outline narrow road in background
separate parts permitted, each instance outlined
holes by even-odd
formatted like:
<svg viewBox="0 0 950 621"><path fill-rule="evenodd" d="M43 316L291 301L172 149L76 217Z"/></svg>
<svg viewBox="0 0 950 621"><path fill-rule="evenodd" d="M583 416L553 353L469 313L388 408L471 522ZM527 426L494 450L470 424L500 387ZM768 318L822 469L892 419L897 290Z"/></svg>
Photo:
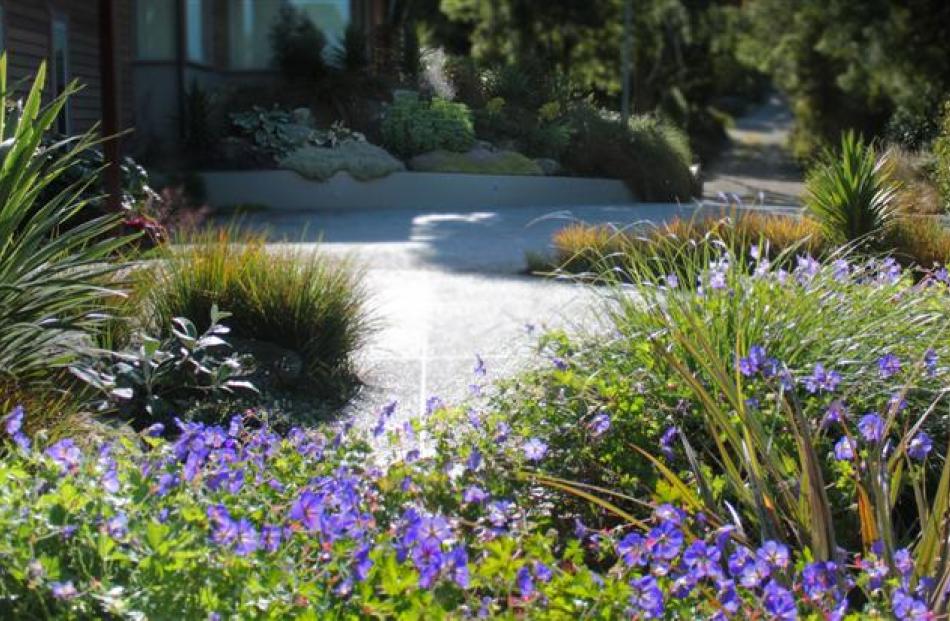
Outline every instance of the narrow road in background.
<svg viewBox="0 0 950 621"><path fill-rule="evenodd" d="M732 144L709 167L705 173L704 198L708 200L716 200L720 193L737 196L747 205L761 203L771 205L800 206L804 190L803 172L786 147L788 137L793 125L793 118L786 101L777 95L771 95L767 101L735 119L735 125L727 130Z"/></svg>

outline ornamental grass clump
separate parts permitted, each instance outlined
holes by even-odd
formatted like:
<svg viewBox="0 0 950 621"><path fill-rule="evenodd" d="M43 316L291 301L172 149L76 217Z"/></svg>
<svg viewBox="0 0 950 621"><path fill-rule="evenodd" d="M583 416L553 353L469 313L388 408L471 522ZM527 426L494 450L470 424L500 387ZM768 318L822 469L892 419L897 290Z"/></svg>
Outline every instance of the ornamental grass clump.
<svg viewBox="0 0 950 621"><path fill-rule="evenodd" d="M365 339L372 326L366 306L361 272L351 260L328 257L316 250L305 250L286 245L267 246L265 236L246 233L231 228L224 230L209 229L192 233L161 250L160 259L150 270L140 272L137 290L143 312L157 330L166 330L176 316L192 320L200 332L206 330L213 305L230 314L226 322L233 338L262 342L296 352L302 360L304 376L313 381L307 389L326 396L339 396L352 385L351 355Z"/></svg>

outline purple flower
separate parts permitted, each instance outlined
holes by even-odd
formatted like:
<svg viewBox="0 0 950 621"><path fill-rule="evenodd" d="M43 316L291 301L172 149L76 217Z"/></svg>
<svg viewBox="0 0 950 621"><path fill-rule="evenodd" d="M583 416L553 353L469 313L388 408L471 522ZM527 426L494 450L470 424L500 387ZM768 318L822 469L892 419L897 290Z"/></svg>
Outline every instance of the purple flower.
<svg viewBox="0 0 950 621"><path fill-rule="evenodd" d="M795 271L797 277L800 283L804 284L813 280L820 270L820 263L815 259L809 255L799 255L796 257L797 265Z"/></svg>
<svg viewBox="0 0 950 621"><path fill-rule="evenodd" d="M452 580L461 588L468 588L470 581L470 575L468 567L468 555L464 545L458 545L449 552L446 559L451 569Z"/></svg>
<svg viewBox="0 0 950 621"><path fill-rule="evenodd" d="M292 520L299 522L309 531L316 531L319 527L322 510L322 503L320 497L308 490L301 494L291 507L289 515Z"/></svg>
<svg viewBox="0 0 950 621"><path fill-rule="evenodd" d="M837 566L834 562L828 561L818 561L806 565L802 572L802 585L805 592L811 599L819 599L828 594L836 590L837 580Z"/></svg>
<svg viewBox="0 0 950 621"><path fill-rule="evenodd" d="M535 561L534 566L534 575L541 583L549 583L553 577L553 571L546 565L539 561Z"/></svg>
<svg viewBox="0 0 950 621"><path fill-rule="evenodd" d="M373 561L369 557L373 547L367 543L358 548L353 557L353 573L359 581L363 581L368 577L369 572L373 565Z"/></svg>
<svg viewBox="0 0 950 621"><path fill-rule="evenodd" d="M914 569L914 562L910 551L906 548L902 548L895 551L894 556L894 563L895 567L901 575L906 576L910 575Z"/></svg>
<svg viewBox="0 0 950 621"><path fill-rule="evenodd" d="M865 442L870 443L878 443L882 441L885 433L885 425L883 419L874 412L870 412L861 417L857 425L858 430Z"/></svg>
<svg viewBox="0 0 950 621"><path fill-rule="evenodd" d="M282 540L282 530L280 526L276 525L263 525L261 533L261 539L264 550L270 553L276 552L280 547Z"/></svg>
<svg viewBox="0 0 950 621"><path fill-rule="evenodd" d="M822 426L827 428L833 425L839 425L845 422L848 416L848 409L844 402L839 399L835 399L830 403L822 420Z"/></svg>
<svg viewBox="0 0 950 621"><path fill-rule="evenodd" d="M52 595L56 600L67 601L76 598L79 594L72 581L67 581L61 582L52 582L50 586Z"/></svg>
<svg viewBox="0 0 950 621"><path fill-rule="evenodd" d="M527 565L520 567L516 574L516 583L517 587L520 592L522 597L527 598L533 596L535 592L534 581L529 567Z"/></svg>
<svg viewBox="0 0 950 621"><path fill-rule="evenodd" d="M744 376L749 377L754 375L762 371L767 362L766 349L759 345L755 345L750 348L748 356L740 358L738 362L740 371Z"/></svg>
<svg viewBox="0 0 950 621"><path fill-rule="evenodd" d="M482 459L482 455L477 448L473 448L470 453L466 461L466 468L470 471L474 472L478 470L481 464Z"/></svg>
<svg viewBox="0 0 950 621"><path fill-rule="evenodd" d="M258 550L260 546L260 538L256 529L250 521L246 518L242 518L237 522L236 529L236 538L235 553L240 556L245 556Z"/></svg>
<svg viewBox="0 0 950 621"><path fill-rule="evenodd" d="M393 400L381 408L377 421L377 425L374 427L373 432L374 437L378 437L384 433L386 424L395 412L397 405L397 401Z"/></svg>
<svg viewBox="0 0 950 621"><path fill-rule="evenodd" d="M661 451L668 460L672 460L674 456L673 451L673 442L677 437L679 432L678 428L674 426L670 426L665 430L660 439L659 443Z"/></svg>
<svg viewBox="0 0 950 621"><path fill-rule="evenodd" d="M938 358L936 351L932 348L928 348L925 353L924 357L924 361L928 377L936 377Z"/></svg>
<svg viewBox="0 0 950 621"><path fill-rule="evenodd" d="M647 540L647 546L651 553L656 557L663 560L671 560L677 556L682 547L684 539L683 533L671 522L663 522L648 533Z"/></svg>
<svg viewBox="0 0 950 621"><path fill-rule="evenodd" d="M765 609L773 618L783 621L793 621L797 619L797 610L794 598L791 593L773 580L768 583L763 591L763 598L762 602Z"/></svg>
<svg viewBox="0 0 950 621"><path fill-rule="evenodd" d="M925 621L933 618L924 602L913 597L905 589L897 589L892 598L892 611L897 619L901 621Z"/></svg>
<svg viewBox="0 0 950 621"><path fill-rule="evenodd" d="M431 540L421 541L412 548L412 556L413 562L420 576L419 581L419 586L425 590L432 586L441 570L445 558L438 543Z"/></svg>
<svg viewBox="0 0 950 621"><path fill-rule="evenodd" d="M703 540L696 540L686 550L683 555L683 563L697 580L705 577L712 578L717 578L721 576L721 572L718 565L721 554L719 548L713 545L707 545Z"/></svg>
<svg viewBox="0 0 950 621"><path fill-rule="evenodd" d="M907 454L913 459L919 461L924 460L932 449L933 443L929 435L925 432L921 431L916 434L907 445Z"/></svg>
<svg viewBox="0 0 950 621"><path fill-rule="evenodd" d="M598 437L604 434L611 427L611 418L609 414L605 412L601 412L593 417L588 425L593 437Z"/></svg>
<svg viewBox="0 0 950 621"><path fill-rule="evenodd" d="M617 553L627 566L631 567L635 565L643 566L648 563L649 555L646 546L646 540L640 534L632 533L627 535L617 543Z"/></svg>
<svg viewBox="0 0 950 621"><path fill-rule="evenodd" d="M664 611L664 603L663 594L656 580L653 576L645 576L629 582L632 592L630 599L630 603L638 612L642 612L646 618L658 618L662 616Z"/></svg>
<svg viewBox="0 0 950 621"><path fill-rule="evenodd" d="M105 530L108 535L114 539L122 539L128 532L128 520L126 515L121 512L112 517L105 522Z"/></svg>
<svg viewBox="0 0 950 621"><path fill-rule="evenodd" d="M674 288L674 289L679 287L679 280L676 274L671 274L665 275L664 279L666 286L670 288Z"/></svg>
<svg viewBox="0 0 950 621"><path fill-rule="evenodd" d="M832 392L836 389L841 380L840 374L835 370L826 371L823 365L819 363L815 365L812 375L805 377L804 382L806 390L812 394L819 393L823 391Z"/></svg>
<svg viewBox="0 0 950 621"><path fill-rule="evenodd" d="M73 440L68 438L59 441L49 447L44 453L60 466L61 471L74 471L78 469L82 456L80 449L75 444Z"/></svg>
<svg viewBox="0 0 950 621"><path fill-rule="evenodd" d="M479 377L485 377L487 373L486 367L484 361L480 355L476 353L476 363L474 367L473 372L474 376Z"/></svg>
<svg viewBox="0 0 950 621"><path fill-rule="evenodd" d="M469 504L481 504L487 501L489 497L488 493L478 486L472 485L465 489L462 496L463 502Z"/></svg>
<svg viewBox="0 0 950 621"><path fill-rule="evenodd" d="M554 357L550 360L555 368L560 371L564 371L568 369L568 364L563 358L559 357Z"/></svg>
<svg viewBox="0 0 950 621"><path fill-rule="evenodd" d="M22 431L22 427L25 414L24 408L18 405L6 416L2 420L4 426L4 430L7 435L13 437Z"/></svg>
<svg viewBox="0 0 950 621"><path fill-rule="evenodd" d="M891 353L887 353L878 360L878 366L880 374L883 379L887 379L899 373L901 369L901 362L898 357Z"/></svg>
<svg viewBox="0 0 950 621"><path fill-rule="evenodd" d="M853 439L847 436L842 436L836 443L834 447L834 456L839 461L852 461L855 457L857 448Z"/></svg>
<svg viewBox="0 0 950 621"><path fill-rule="evenodd" d="M529 461L540 461L546 454L548 447L546 443L537 438L531 438L522 444L522 448L525 458Z"/></svg>
<svg viewBox="0 0 950 621"><path fill-rule="evenodd" d="M839 282L843 282L847 280L850 275L850 266L847 260L839 258L832 263L833 269L833 278Z"/></svg>
<svg viewBox="0 0 950 621"><path fill-rule="evenodd" d="M773 540L766 540L756 552L756 557L766 563L772 568L781 569L788 567L790 560L790 555L789 548L783 543Z"/></svg>

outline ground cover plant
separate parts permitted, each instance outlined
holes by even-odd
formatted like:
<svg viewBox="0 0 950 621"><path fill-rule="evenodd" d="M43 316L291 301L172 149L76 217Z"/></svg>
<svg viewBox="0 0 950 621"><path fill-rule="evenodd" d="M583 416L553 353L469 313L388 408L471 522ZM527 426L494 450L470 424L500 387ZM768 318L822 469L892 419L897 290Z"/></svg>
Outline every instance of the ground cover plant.
<svg viewBox="0 0 950 621"><path fill-rule="evenodd" d="M657 470L652 492L628 486L613 491L560 476L573 453L556 438L568 420L517 417L491 403L433 413L432 443L417 444L418 425L394 425L395 403L380 410L373 435L389 437L396 451L395 461L374 463L365 438L345 428L275 433L254 413L236 416L224 427L179 422L169 441L156 437L168 431L155 426L136 438L92 448L66 438L43 449L21 431L28 414L17 408L2 419L7 446L0 477L4 498L0 544L0 604L8 614L50 616L325 616L376 615L410 618L423 614L541 618L634 616L640 618L847 618L847 614L913 619L942 614L947 605L946 527L950 465L942 454L942 388L946 371L945 313L933 306L948 295L943 281L917 286L886 265L831 265L794 271L728 272L720 285L713 266L702 292L689 284L667 293L667 303L620 307L615 323L632 322L641 330L664 325L668 331L651 339L629 337L654 364L655 382L629 394L648 401L662 386L688 404L657 442L624 431L623 403L607 401L581 413L571 426L613 470L624 467L616 447L637 453ZM795 296L864 291L878 302L917 297L924 330L891 333L857 328L853 347L828 334L812 339L752 327L746 335L719 335L743 286ZM565 392L579 376L576 357L563 343L551 363ZM564 526L573 517L571 496L601 508L610 519ZM820 364L827 347L843 347L855 360ZM472 390L485 390L485 366L478 361ZM535 404L553 410L573 400L570 395ZM915 358L922 332L935 347ZM704 427L718 442L701 442Z"/></svg>
<svg viewBox="0 0 950 621"><path fill-rule="evenodd" d="M220 230L208 228L190 234L175 245L162 248L151 268L138 273L135 298L153 335L168 332L174 318L183 317L194 323L199 333L208 330L213 306L229 314L226 324L231 331L228 340L241 339L278 346L300 357L300 375L292 381L309 381L308 390L327 396L340 396L354 385L349 358L368 333L370 326L359 270L350 260L330 258L318 252L295 250L290 244L282 250L266 249L264 235L241 232L235 228Z"/></svg>

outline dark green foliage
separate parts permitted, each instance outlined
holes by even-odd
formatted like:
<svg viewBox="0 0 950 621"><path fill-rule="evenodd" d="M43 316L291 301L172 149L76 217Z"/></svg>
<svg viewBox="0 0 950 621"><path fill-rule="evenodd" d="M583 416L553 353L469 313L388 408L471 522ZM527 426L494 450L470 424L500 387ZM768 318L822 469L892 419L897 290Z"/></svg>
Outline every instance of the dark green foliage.
<svg viewBox="0 0 950 621"><path fill-rule="evenodd" d="M427 101L419 98L417 94L407 92L397 95L385 115L382 126L382 135L384 146L390 151L404 157L408 157L437 149L462 152L467 150L472 146L475 136L471 114L467 106L437 98Z"/></svg>
<svg viewBox="0 0 950 621"><path fill-rule="evenodd" d="M917 147L932 129L926 119L936 118L939 99L950 90L950 4L942 0L874 0L863 3L849 0L803 0L795 3L782 0L757 0L746 5L754 36L746 41L745 56L770 72L792 101L798 127L792 141L797 155L812 158L824 144L835 142L842 129L854 129L868 136L880 136L890 126L890 134L908 146Z"/></svg>
<svg viewBox="0 0 950 621"><path fill-rule="evenodd" d="M572 142L564 157L564 164L578 174L588 176L602 176L622 179L641 201L688 201L693 194L694 184L690 170L691 156L687 139L681 131L658 118L646 116L633 118L626 129L617 118L612 118L587 105L578 105L571 111L571 122L574 132Z"/></svg>
<svg viewBox="0 0 950 621"><path fill-rule="evenodd" d="M367 40L362 28L357 23L350 23L346 28L342 42L333 50L333 59L335 68L352 76L365 74L369 68L369 58L367 52Z"/></svg>
<svg viewBox="0 0 950 621"><path fill-rule="evenodd" d="M933 151L935 157L934 168L934 178L944 202L945 208L950 212L950 99L943 105L943 113L941 118L939 136L934 140Z"/></svg>
<svg viewBox="0 0 950 621"><path fill-rule="evenodd" d="M220 129L217 125L217 115L211 95L194 80L186 92L185 105L184 137L183 144L186 155L194 165L201 165L208 160L220 136Z"/></svg>
<svg viewBox="0 0 950 621"><path fill-rule="evenodd" d="M324 55L324 49L326 45L326 38L307 16L291 5L286 5L281 8L279 17L273 26L270 35L275 62L284 77L291 81L315 82L326 76L328 70Z"/></svg>

